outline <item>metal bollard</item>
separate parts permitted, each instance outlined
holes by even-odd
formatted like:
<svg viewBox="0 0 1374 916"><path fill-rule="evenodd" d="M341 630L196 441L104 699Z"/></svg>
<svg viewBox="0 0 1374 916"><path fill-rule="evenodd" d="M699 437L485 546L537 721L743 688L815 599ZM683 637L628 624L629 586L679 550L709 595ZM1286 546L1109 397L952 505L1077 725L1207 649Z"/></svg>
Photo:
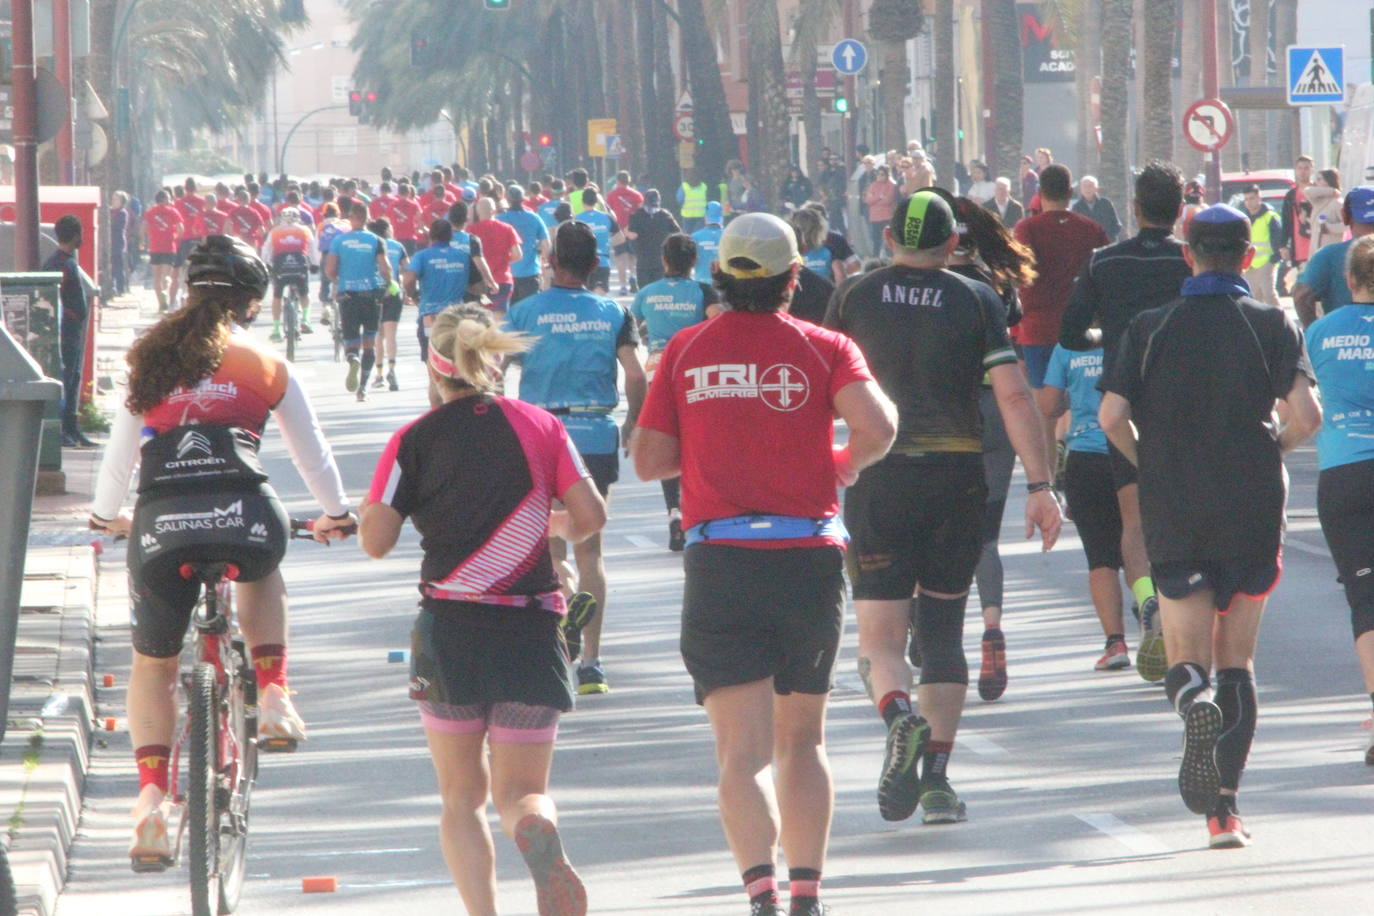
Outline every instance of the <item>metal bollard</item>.
<svg viewBox="0 0 1374 916"><path fill-rule="evenodd" d="M37 471L39 444L44 412L48 403L62 397L62 383L45 377L34 359L16 343L4 326L0 324L0 443L4 443L7 460L0 462L0 740L5 734L28 535Z"/></svg>

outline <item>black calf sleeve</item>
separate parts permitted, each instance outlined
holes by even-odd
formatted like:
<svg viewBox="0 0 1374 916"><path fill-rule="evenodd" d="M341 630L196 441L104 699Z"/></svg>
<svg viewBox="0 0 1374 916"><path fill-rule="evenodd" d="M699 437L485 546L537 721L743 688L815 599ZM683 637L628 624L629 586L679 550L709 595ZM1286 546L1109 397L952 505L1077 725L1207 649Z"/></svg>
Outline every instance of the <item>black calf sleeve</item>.
<svg viewBox="0 0 1374 916"><path fill-rule="evenodd" d="M963 625L968 594L955 598L937 598L921 592L917 599L918 624L916 629L922 657L921 673L919 683L950 683L967 685L969 681L968 667L963 648Z"/></svg>
<svg viewBox="0 0 1374 916"><path fill-rule="evenodd" d="M667 508L671 510L680 508L680 477L674 477L661 480L661 487Z"/></svg>
<svg viewBox="0 0 1374 916"><path fill-rule="evenodd" d="M1171 666L1166 673L1165 682L1166 694L1171 704L1180 716L1184 716L1194 701L1200 698L1207 699L1202 695L1210 689L1210 682L1208 674L1201 666L1191 662L1184 662Z"/></svg>
<svg viewBox="0 0 1374 916"><path fill-rule="evenodd" d="M1215 701L1221 710L1223 729L1216 747L1215 755L1220 777L1220 786L1224 789L1236 790L1250 750L1257 722L1257 694L1253 677L1247 669L1233 668L1218 670Z"/></svg>

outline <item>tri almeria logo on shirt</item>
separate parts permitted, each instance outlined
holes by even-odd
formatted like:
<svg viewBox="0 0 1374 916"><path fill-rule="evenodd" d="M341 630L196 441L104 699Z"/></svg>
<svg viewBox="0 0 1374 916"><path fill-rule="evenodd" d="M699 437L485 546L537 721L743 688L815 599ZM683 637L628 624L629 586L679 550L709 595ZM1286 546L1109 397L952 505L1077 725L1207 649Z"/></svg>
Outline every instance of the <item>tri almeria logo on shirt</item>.
<svg viewBox="0 0 1374 916"><path fill-rule="evenodd" d="M783 412L793 411L803 406L809 398L810 382L802 371L790 364L775 364L760 371L756 364L720 364L684 370L690 385L686 393L686 403L691 404L709 400L728 398L758 399L770 408Z"/></svg>

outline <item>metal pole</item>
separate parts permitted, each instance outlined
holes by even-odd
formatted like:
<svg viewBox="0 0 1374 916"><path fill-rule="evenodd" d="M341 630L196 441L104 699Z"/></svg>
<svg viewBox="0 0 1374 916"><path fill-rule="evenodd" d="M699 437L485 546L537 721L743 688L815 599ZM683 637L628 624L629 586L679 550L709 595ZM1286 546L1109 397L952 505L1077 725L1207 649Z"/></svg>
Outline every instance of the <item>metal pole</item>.
<svg viewBox="0 0 1374 916"><path fill-rule="evenodd" d="M33 14L33 0L11 0L12 34L12 61L13 140L15 164L15 269L21 271L33 271L39 268L39 235L40 213L38 194L39 187L36 134L37 118L36 103Z"/></svg>
<svg viewBox="0 0 1374 916"><path fill-rule="evenodd" d="M1204 97L1215 99L1219 97L1218 26L1217 0L1202 0L1201 6L1202 20L1203 72ZM1221 159L1219 151L1214 151L1209 156L1206 166L1206 189L1208 203L1217 203L1221 197Z"/></svg>
<svg viewBox="0 0 1374 916"><path fill-rule="evenodd" d="M343 105L329 105L314 109L304 114L292 127L288 132L280 148L277 161L279 174L285 174L285 155L296 130L308 119L316 114L327 110L342 109L348 107Z"/></svg>
<svg viewBox="0 0 1374 916"><path fill-rule="evenodd" d="M52 16L54 63L58 80L63 89L63 94L66 101L66 112L55 139L55 150L58 162L58 183L70 185L75 182L75 151L73 91L73 72L72 65L70 0L52 0Z"/></svg>

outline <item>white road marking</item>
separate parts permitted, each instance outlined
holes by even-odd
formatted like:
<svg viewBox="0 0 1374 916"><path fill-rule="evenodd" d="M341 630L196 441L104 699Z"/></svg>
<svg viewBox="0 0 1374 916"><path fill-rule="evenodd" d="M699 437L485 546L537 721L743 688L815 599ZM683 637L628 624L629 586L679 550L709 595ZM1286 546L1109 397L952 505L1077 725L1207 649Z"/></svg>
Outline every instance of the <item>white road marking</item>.
<svg viewBox="0 0 1374 916"><path fill-rule="evenodd" d="M986 737L976 734L961 734L955 739L957 744L980 755L989 756L1003 756L1009 754L1008 750Z"/></svg>
<svg viewBox="0 0 1374 916"><path fill-rule="evenodd" d="M1132 852L1144 855L1167 853L1173 850L1154 837L1128 824L1110 813L1088 813L1075 815L1079 820L1116 840Z"/></svg>
<svg viewBox="0 0 1374 916"><path fill-rule="evenodd" d="M335 851L329 851L294 853L295 857L332 857L350 855L371 855L412 853L421 851L421 848L393 848Z"/></svg>
<svg viewBox="0 0 1374 916"><path fill-rule="evenodd" d="M1290 538L1286 540L1284 545L1285 549L1291 549L1312 555L1327 558L1331 557L1328 549L1316 547L1294 539Z"/></svg>
<svg viewBox="0 0 1374 916"><path fill-rule="evenodd" d="M659 546L656 542L643 535L632 534L625 536L626 540L637 547L646 548L653 548Z"/></svg>

